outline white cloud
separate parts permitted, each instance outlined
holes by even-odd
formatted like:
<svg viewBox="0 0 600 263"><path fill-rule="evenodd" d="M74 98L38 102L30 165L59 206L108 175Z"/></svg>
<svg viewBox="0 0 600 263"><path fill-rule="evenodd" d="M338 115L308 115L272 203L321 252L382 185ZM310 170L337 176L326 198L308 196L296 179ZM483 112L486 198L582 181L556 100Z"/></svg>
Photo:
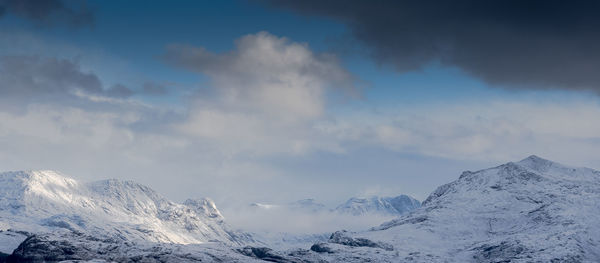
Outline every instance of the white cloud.
<svg viewBox="0 0 600 263"><path fill-rule="evenodd" d="M327 91L331 89L343 89L350 90L354 88L354 78L339 65L337 60L331 55L313 53L307 45L294 42L263 32L245 36L236 41L236 50L223 54L212 54L201 48L177 45L170 46L166 58L172 63L208 75L212 81L211 92L202 93L197 95L190 110L188 121L177 127L184 133L204 139L214 140L228 144L227 148L233 152L244 151L259 153L285 152L290 153L301 153L323 146L318 144L311 126L324 116Z"/></svg>

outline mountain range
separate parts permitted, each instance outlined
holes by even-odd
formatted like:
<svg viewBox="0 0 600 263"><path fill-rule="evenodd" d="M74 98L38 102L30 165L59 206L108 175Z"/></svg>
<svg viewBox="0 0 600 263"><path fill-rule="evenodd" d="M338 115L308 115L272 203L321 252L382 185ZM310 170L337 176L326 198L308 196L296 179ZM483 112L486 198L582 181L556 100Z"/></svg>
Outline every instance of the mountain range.
<svg viewBox="0 0 600 263"><path fill-rule="evenodd" d="M100 260L124 262L251 262L256 261L289 262L600 262L600 172L591 169L567 166L534 156L476 172L464 171L456 181L437 187L419 207L404 213L385 223L360 231L336 231L323 240L307 246L273 250L268 243L257 241L252 235L231 229L210 199L192 200L179 204L167 200L148 188L129 181L107 180L83 184L57 173L48 171L26 172L12 172L0 174L0 247L3 261L16 262L26 261L33 262L68 260ZM392 199L383 198L351 199L339 210L367 213L371 211L397 209L409 205L417 206L418 202L400 196ZM313 207L314 200L299 203Z"/></svg>

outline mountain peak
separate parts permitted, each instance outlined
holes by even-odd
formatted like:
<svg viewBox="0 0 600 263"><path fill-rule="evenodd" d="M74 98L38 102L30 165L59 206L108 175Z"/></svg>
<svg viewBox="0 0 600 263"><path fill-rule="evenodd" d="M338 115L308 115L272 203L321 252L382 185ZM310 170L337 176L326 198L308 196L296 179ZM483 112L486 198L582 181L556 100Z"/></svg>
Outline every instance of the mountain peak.
<svg viewBox="0 0 600 263"><path fill-rule="evenodd" d="M536 155L532 155L528 157L514 164L539 172L544 172L548 171L551 167L563 167L563 165L557 163L537 156Z"/></svg>
<svg viewBox="0 0 600 263"><path fill-rule="evenodd" d="M540 157L536 155L532 155L518 162L520 164L554 164L554 162Z"/></svg>
<svg viewBox="0 0 600 263"><path fill-rule="evenodd" d="M581 167L574 167L565 165L545 159L535 155L532 155L518 162L511 162L495 167L474 172L466 171L455 181L438 187L423 203L428 204L449 192L457 192L469 189L488 189L488 187L495 190L508 189L514 189L527 184L534 182L540 185L559 183L567 180L572 182L576 181L590 183L600 183L600 172L589 168Z"/></svg>
<svg viewBox="0 0 600 263"><path fill-rule="evenodd" d="M407 215L383 224L370 233L350 236L374 241L400 245L394 245L396 258L403 253L415 258L412 247L406 249L409 239L412 245L421 242L427 247L436 242L440 244L432 254L440 254L440 247L450 248L439 259L453 258L449 261L464 261L468 258L478 262L504 262L525 261L532 258L544 262L548 261L567 262L571 261L590 262L598 262L598 241L599 233L597 229L600 208L595 201L600 197L600 172L587 168L580 168L559 164L534 155L517 162L512 162L475 172L465 172L459 179L439 187L430 195L421 208ZM423 258L413 260L421 262L442 261ZM456 256L464 252L465 256Z"/></svg>

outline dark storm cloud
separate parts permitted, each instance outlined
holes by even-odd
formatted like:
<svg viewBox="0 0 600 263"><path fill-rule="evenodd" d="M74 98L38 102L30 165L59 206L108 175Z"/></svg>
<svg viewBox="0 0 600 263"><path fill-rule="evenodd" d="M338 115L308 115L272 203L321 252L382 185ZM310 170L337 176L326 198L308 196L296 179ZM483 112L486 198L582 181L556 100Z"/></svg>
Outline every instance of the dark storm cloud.
<svg viewBox="0 0 600 263"><path fill-rule="evenodd" d="M123 98L132 95L132 91L122 85L118 84L108 89L104 89L100 79L95 74L88 72L84 72L76 62L70 60L53 58L44 58L36 56L5 56L0 58L0 92L4 101L9 101L16 104L24 104L34 101L42 101L56 103L62 103L73 99L81 95L91 95L118 98Z"/></svg>
<svg viewBox="0 0 600 263"><path fill-rule="evenodd" d="M60 23L65 23L74 26L88 26L92 24L94 19L93 13L87 8L84 1L69 1L67 2L59 0L0 0L0 19L3 15L12 14L33 21L41 25L54 25Z"/></svg>
<svg viewBox="0 0 600 263"><path fill-rule="evenodd" d="M277 0L267 2L274 6L290 9L308 15L326 16L345 23L350 29L355 38L367 45L377 61L393 65L400 72L420 69L429 64L438 62L447 66L455 66L492 84L498 84L516 88L550 88L585 89L600 92L600 1L516 0L494 0L490 1L470 0L442 1L318 1L314 0L298 1Z"/></svg>

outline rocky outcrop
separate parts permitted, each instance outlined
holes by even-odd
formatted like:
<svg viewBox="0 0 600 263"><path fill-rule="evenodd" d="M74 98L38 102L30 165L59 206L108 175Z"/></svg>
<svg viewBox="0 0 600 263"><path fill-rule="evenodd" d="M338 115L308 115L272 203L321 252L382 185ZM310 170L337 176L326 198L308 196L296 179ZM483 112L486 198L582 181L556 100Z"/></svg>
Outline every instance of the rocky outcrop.
<svg viewBox="0 0 600 263"><path fill-rule="evenodd" d="M332 234L328 242L333 243L354 247L364 247L379 248L384 249L389 251L393 250L393 246L389 244L386 244L382 242L375 242L365 238L359 238L361 237L354 238L349 235L347 231L341 230L343 231L337 231Z"/></svg>
<svg viewBox="0 0 600 263"><path fill-rule="evenodd" d="M226 246L217 244L197 245L190 245L186 246L174 244L140 243L136 243L112 239L102 239L84 234L65 231L61 234L46 234L34 235L28 238L10 255L6 258L6 262L41 262L78 261L102 260L110 262L197 262L254 262L251 258L238 253ZM263 256L264 254L256 253Z"/></svg>

